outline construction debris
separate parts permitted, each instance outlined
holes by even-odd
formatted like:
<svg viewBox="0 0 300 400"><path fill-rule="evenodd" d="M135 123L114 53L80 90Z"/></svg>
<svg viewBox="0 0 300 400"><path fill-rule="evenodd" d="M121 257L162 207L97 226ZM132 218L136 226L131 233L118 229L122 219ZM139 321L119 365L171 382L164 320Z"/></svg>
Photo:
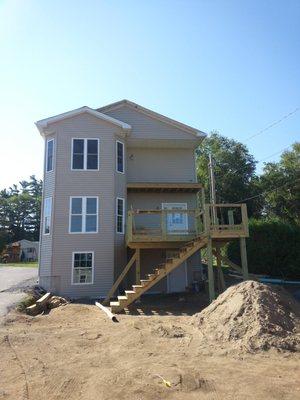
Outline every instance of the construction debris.
<svg viewBox="0 0 300 400"><path fill-rule="evenodd" d="M286 350L295 351L299 342L299 338L295 333L295 317L285 297L277 291L266 285L253 281L246 281L229 288L212 303L200 313L195 314L192 318L192 324L198 328L205 339L213 347L219 346L227 351L237 351L254 352L274 348L278 350Z"/></svg>
<svg viewBox="0 0 300 400"><path fill-rule="evenodd" d="M28 315L35 316L50 309L51 309L64 305L68 304L68 302L65 298L58 296L54 296L49 292L48 292L38 299L35 304L32 305L26 308L26 312Z"/></svg>

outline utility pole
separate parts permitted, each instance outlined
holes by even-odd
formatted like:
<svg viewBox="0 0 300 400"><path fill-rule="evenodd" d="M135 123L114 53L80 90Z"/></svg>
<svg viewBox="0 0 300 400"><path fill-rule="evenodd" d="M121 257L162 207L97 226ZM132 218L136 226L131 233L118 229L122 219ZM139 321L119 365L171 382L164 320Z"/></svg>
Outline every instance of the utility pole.
<svg viewBox="0 0 300 400"><path fill-rule="evenodd" d="M216 226L217 222L217 215L215 206L216 202L216 192L215 185L214 168L214 164L211 153L209 153L209 162L208 166L209 168L210 188L210 201L212 205L212 212L213 222Z"/></svg>

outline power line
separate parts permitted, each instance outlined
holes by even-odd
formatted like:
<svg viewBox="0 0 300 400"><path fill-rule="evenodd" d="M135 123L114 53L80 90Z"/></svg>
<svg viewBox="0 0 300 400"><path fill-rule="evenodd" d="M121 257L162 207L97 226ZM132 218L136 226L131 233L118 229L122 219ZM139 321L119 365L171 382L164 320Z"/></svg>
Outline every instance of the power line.
<svg viewBox="0 0 300 400"><path fill-rule="evenodd" d="M272 157L281 153L291 147L294 144L290 144L290 145L270 155L261 159L262 160L257 161L257 164L261 163L261 162L266 160Z"/></svg>
<svg viewBox="0 0 300 400"><path fill-rule="evenodd" d="M233 203L234 204L240 203L253 199L257 197L259 197L268 193L276 191L276 190L286 186L288 184L290 184L290 182L287 182L287 183L281 186L274 188L271 190L265 191L257 195L244 199L238 201ZM300 179L296 179L292 185L292 187L299 181L300 183Z"/></svg>
<svg viewBox="0 0 300 400"><path fill-rule="evenodd" d="M269 125L263 129L252 135L244 140L244 142L246 142L259 135L265 132L273 127L277 125L294 114L300 110L300 107L297 107L296 109L289 113L283 116L283 117Z"/></svg>

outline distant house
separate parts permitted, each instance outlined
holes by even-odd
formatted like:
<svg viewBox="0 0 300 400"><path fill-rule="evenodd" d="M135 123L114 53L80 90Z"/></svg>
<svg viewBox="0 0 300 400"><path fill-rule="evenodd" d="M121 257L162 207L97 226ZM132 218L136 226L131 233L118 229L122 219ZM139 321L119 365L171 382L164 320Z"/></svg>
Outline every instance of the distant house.
<svg viewBox="0 0 300 400"><path fill-rule="evenodd" d="M8 244L5 248L2 253L2 259L5 259L6 262L17 262L22 261L26 262L31 261L38 261L39 245L39 241L31 241L24 239L22 240Z"/></svg>

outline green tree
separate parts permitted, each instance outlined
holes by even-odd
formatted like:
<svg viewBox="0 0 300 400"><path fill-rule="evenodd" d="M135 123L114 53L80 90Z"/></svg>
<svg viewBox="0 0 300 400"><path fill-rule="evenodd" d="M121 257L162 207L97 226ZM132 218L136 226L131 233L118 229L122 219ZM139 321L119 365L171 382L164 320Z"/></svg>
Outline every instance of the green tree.
<svg viewBox="0 0 300 400"><path fill-rule="evenodd" d="M266 163L262 174L260 180L261 191L264 192L264 213L270 217L278 217L285 221L293 223L300 223L300 142L297 142L293 145L291 150L283 152L278 163L274 162Z"/></svg>
<svg viewBox="0 0 300 400"><path fill-rule="evenodd" d="M42 181L36 179L35 176L31 176L29 181L21 181L19 185L13 185L9 189L5 189L0 192L0 251L6 243L26 238L30 240L39 240L40 218L42 187Z"/></svg>
<svg viewBox="0 0 300 400"><path fill-rule="evenodd" d="M229 203L240 202L245 199L254 196L260 192L259 180L255 173L256 167L256 162L253 157L249 152L246 146L239 142L222 136L216 132L212 132L210 136L204 139L204 140L197 150L197 172L199 181L204 184L207 198L209 193L209 175L208 171L209 153L211 153L214 161L214 169L216 185L216 192L217 202L224 203ZM260 197L247 201L248 212L249 216L259 216L262 205Z"/></svg>

